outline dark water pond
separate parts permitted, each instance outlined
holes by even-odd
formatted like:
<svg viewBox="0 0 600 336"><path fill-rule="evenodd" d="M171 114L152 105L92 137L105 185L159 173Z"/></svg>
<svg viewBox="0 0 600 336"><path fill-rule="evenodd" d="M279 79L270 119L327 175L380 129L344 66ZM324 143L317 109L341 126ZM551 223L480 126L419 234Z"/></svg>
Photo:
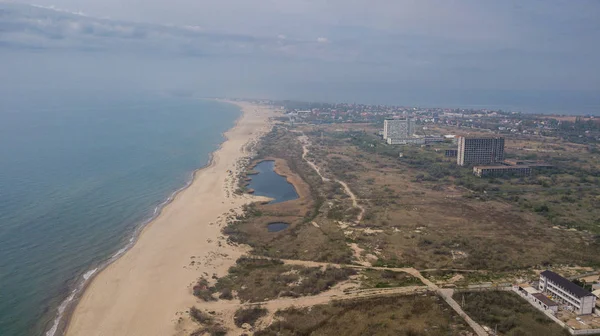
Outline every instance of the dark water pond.
<svg viewBox="0 0 600 336"><path fill-rule="evenodd" d="M273 223L269 223L267 227L269 232L278 232L283 230L289 227L289 225L288 223L280 222L277 222Z"/></svg>
<svg viewBox="0 0 600 336"><path fill-rule="evenodd" d="M268 197L273 199L270 204L279 203L291 200L298 199L299 197L293 185L286 180L286 178L274 172L274 161L263 161L253 169L259 173L250 176L251 180L249 183L248 188L253 189L255 195Z"/></svg>

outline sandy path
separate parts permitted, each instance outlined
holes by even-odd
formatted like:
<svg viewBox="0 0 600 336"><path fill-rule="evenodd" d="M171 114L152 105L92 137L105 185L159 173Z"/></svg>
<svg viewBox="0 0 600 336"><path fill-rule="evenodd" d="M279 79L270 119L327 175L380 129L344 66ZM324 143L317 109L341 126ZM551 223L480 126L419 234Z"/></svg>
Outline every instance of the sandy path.
<svg viewBox="0 0 600 336"><path fill-rule="evenodd" d="M483 336L488 335L481 326L467 315L456 301L452 297L453 290L442 289L427 279L417 270L413 268L402 268L398 269L386 268L389 270L408 273L420 279L429 289L437 292L469 325L479 336ZM298 138L303 146L303 159L314 169L324 182L330 180L323 176L318 166L307 158L309 152L310 141L306 135L302 133ZM343 186L346 193L351 199L354 207L359 209L360 211L356 219L355 224L360 224L366 210L359 204L356 196L345 182L337 179L333 180ZM353 251L355 259L363 266L369 266L370 262L366 260L362 257L362 250L356 243L348 244ZM291 260L286 260L286 263L291 264L297 263ZM307 262L303 262L304 266L309 266ZM375 269L381 269L378 267L371 267ZM314 262L312 267L316 266Z"/></svg>
<svg viewBox="0 0 600 336"><path fill-rule="evenodd" d="M310 152L308 147L310 146L310 141L306 135L302 134L302 135L298 137L303 146L303 153L302 157L316 172L321 178L324 183L331 180L325 177L321 172L319 167L313 162L306 157ZM355 224L360 224L365 212L364 207L359 204L356 196L349 187L344 181L338 179L334 179L334 181L340 184L344 188L345 192L351 199L353 206L354 207L360 210L355 222Z"/></svg>
<svg viewBox="0 0 600 336"><path fill-rule="evenodd" d="M211 165L197 172L191 186L177 195L174 201L166 207L158 217L144 229L137 243L125 255L97 275L85 291L70 320L66 335L173 335L176 331L178 315L197 302L191 292L191 286L205 271L209 276L215 273L222 277L236 259L246 251L242 248L229 246L221 236L220 230L231 210L240 211L242 206L255 198L248 195L234 196L236 162L247 155L247 144L254 141L270 128L269 118L275 114L272 110L244 103L239 103L244 112L235 127L225 133L227 139L215 154Z"/></svg>

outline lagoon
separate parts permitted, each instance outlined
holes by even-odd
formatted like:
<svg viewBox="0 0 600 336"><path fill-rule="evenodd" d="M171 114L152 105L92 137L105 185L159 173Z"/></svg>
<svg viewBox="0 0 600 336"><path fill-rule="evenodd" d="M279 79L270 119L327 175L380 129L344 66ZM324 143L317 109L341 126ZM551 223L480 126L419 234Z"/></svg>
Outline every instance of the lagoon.
<svg viewBox="0 0 600 336"><path fill-rule="evenodd" d="M273 204L298 199L299 197L293 185L288 182L286 178L276 173L274 169L275 167L275 162L271 160L266 161L262 161L253 168L258 173L249 177L252 178L247 187L254 190L254 195L268 197L272 199L268 204Z"/></svg>

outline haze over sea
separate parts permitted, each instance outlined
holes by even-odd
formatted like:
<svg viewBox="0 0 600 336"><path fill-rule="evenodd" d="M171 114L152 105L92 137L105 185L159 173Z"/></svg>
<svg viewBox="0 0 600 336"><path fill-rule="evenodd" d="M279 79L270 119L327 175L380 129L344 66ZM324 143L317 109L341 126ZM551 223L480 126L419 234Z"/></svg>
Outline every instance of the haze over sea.
<svg viewBox="0 0 600 336"><path fill-rule="evenodd" d="M233 105L222 103L136 92L38 93L13 92L0 96L0 336L40 335L52 327L59 306L81 283L82 279L129 244L137 229L155 215L156 210L176 191L188 184L194 170L208 163L211 154L223 140L222 133L233 126L241 111Z"/></svg>

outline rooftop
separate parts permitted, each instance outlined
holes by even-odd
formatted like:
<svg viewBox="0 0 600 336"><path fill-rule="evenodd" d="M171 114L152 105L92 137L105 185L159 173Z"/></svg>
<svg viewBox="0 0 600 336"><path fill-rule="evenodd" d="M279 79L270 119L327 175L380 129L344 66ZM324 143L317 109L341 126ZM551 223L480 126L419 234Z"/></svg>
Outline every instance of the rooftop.
<svg viewBox="0 0 600 336"><path fill-rule="evenodd" d="M497 165L499 166L475 166L472 168L477 169L497 169L508 170L517 169L530 168L530 167L525 165L511 166Z"/></svg>
<svg viewBox="0 0 600 336"><path fill-rule="evenodd" d="M531 295L533 296L543 303L548 306L558 306L558 304L541 293L535 293Z"/></svg>
<svg viewBox="0 0 600 336"><path fill-rule="evenodd" d="M565 278L551 271L547 270L541 273L540 275L543 276L549 280L563 288L577 297L580 298L588 296L593 296L592 293L579 286Z"/></svg>

